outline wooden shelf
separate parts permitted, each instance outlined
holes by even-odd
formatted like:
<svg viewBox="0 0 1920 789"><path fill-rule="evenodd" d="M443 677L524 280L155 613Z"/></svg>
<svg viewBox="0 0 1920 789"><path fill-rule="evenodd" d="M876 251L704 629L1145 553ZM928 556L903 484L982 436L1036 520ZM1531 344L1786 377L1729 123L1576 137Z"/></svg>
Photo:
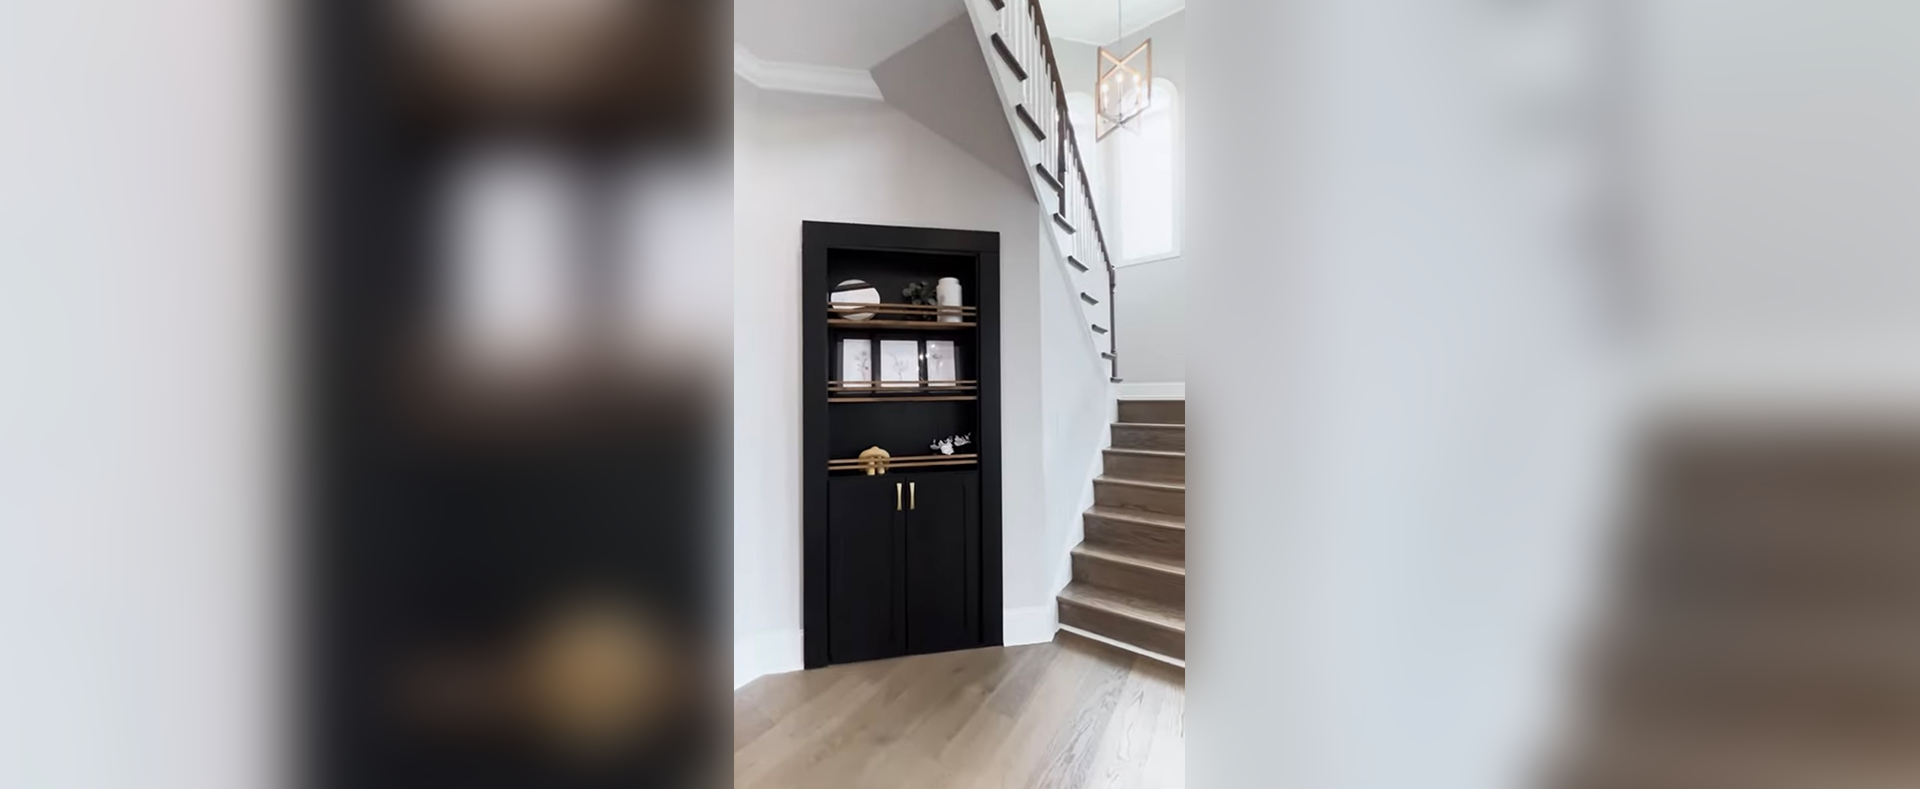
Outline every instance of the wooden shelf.
<svg viewBox="0 0 1920 789"><path fill-rule="evenodd" d="M881 319L859 320L834 318L827 321L829 326L844 328L929 330L929 331L948 330L959 330L976 328L978 324L974 322L960 322L946 323L934 321L899 320L887 320Z"/></svg>
<svg viewBox="0 0 1920 789"><path fill-rule="evenodd" d="M895 392L944 392L977 390L979 381L972 379L954 380L886 381L862 381L828 380L828 389L829 393L858 392Z"/></svg>
<svg viewBox="0 0 1920 789"><path fill-rule="evenodd" d="M976 395L956 395L954 396L865 396L833 397L828 398L828 403L881 403L894 402L898 403L907 402L949 402L976 401L980 398Z"/></svg>
<svg viewBox="0 0 1920 789"><path fill-rule="evenodd" d="M978 391L978 380L963 380L903 382L861 382L830 380L827 388L830 403L925 402L978 401L978 395L957 393ZM912 384L907 386L887 386L891 384Z"/></svg>
<svg viewBox="0 0 1920 789"><path fill-rule="evenodd" d="M979 456L975 454L957 454L950 455L897 456L881 462L887 471L920 468L928 468L977 465ZM833 459L829 461L829 471L864 471L870 461L859 458Z"/></svg>
<svg viewBox="0 0 1920 789"><path fill-rule="evenodd" d="M830 303L828 309L831 314L883 314L912 316L945 315L974 316L978 314L978 307L874 303Z"/></svg>

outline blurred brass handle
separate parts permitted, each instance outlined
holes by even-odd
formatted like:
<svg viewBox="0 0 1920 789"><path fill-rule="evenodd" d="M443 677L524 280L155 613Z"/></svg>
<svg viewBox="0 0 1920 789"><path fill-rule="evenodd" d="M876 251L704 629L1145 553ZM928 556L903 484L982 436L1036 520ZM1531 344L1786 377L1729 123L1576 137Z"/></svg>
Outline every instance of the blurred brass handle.
<svg viewBox="0 0 1920 789"><path fill-rule="evenodd" d="M917 483L908 483L909 495L909 509L917 509Z"/></svg>
<svg viewBox="0 0 1920 789"><path fill-rule="evenodd" d="M901 483L896 483L896 511L902 511L901 492Z"/></svg>

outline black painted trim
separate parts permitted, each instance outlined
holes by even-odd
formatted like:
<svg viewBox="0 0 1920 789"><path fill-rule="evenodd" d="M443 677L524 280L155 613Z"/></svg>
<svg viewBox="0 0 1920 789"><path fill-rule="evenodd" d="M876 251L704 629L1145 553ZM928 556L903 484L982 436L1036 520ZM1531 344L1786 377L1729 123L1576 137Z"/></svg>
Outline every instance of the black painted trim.
<svg viewBox="0 0 1920 789"><path fill-rule="evenodd" d="M1001 418L1002 400L1000 305L1000 238L998 232L885 226L803 221L800 353L803 388L802 486L804 667L811 669L829 665L830 624L828 560L828 393L831 360L825 310L829 298L828 251L836 249L905 250L975 256L978 265L979 399L980 548L979 577L981 646L1004 645L1003 543Z"/></svg>
<svg viewBox="0 0 1920 789"><path fill-rule="evenodd" d="M1004 40L997 32L990 35L990 42L1001 58L1019 80L1024 81L1028 78L1028 74Z"/></svg>
<svg viewBox="0 0 1920 789"><path fill-rule="evenodd" d="M1107 328L1097 324L1090 324L1092 331L1098 334L1107 334L1109 330Z"/></svg>
<svg viewBox="0 0 1920 789"><path fill-rule="evenodd" d="M1096 298L1091 296L1083 292L1084 293L1079 294L1080 298L1089 305L1097 305L1101 302Z"/></svg>
<svg viewBox="0 0 1920 789"><path fill-rule="evenodd" d="M1028 112L1023 105L1016 105L1015 110L1017 116L1023 123L1027 129L1041 141L1047 140L1047 136L1045 132Z"/></svg>
<svg viewBox="0 0 1920 789"><path fill-rule="evenodd" d="M1066 220L1061 213L1057 212L1053 214L1053 220L1063 229L1071 235L1077 232L1073 225Z"/></svg>
<svg viewBox="0 0 1920 789"><path fill-rule="evenodd" d="M1067 255L1067 261L1080 272L1085 272L1089 270L1088 266L1081 262L1074 255Z"/></svg>
<svg viewBox="0 0 1920 789"><path fill-rule="evenodd" d="M1036 164L1034 168L1043 181L1056 193L1063 191L1063 186L1059 180L1042 164Z"/></svg>

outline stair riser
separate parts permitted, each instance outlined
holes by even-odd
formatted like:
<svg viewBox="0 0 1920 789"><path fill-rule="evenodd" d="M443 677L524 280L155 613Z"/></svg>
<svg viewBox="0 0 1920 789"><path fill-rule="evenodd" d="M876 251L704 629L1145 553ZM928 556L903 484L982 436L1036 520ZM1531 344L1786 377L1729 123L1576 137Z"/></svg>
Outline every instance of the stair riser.
<svg viewBox="0 0 1920 789"><path fill-rule="evenodd" d="M1071 560L1074 580L1127 593L1139 597L1169 605L1185 607L1185 576L1098 557L1075 554Z"/></svg>
<svg viewBox="0 0 1920 789"><path fill-rule="evenodd" d="M1085 540L1088 544L1113 548L1138 555L1181 561L1185 560L1185 530L1088 514L1084 519Z"/></svg>
<svg viewBox="0 0 1920 789"><path fill-rule="evenodd" d="M1184 660L1184 633L1097 609L1062 600L1059 605L1061 624L1071 626L1156 653Z"/></svg>
<svg viewBox="0 0 1920 789"><path fill-rule="evenodd" d="M1156 450L1185 452L1185 428L1139 425L1115 424L1112 428L1112 444L1113 448Z"/></svg>
<svg viewBox="0 0 1920 789"><path fill-rule="evenodd" d="M1096 505L1139 510L1156 513L1184 516L1184 492L1117 484L1095 480Z"/></svg>
<svg viewBox="0 0 1920 789"><path fill-rule="evenodd" d="M1185 402L1181 400L1140 400L1138 401L1120 401L1118 411L1120 422L1167 424L1185 424Z"/></svg>
<svg viewBox="0 0 1920 789"><path fill-rule="evenodd" d="M1103 473L1107 476L1138 480L1183 483L1185 479L1184 472L1185 465L1183 456L1170 457L1134 455L1109 451L1105 453Z"/></svg>

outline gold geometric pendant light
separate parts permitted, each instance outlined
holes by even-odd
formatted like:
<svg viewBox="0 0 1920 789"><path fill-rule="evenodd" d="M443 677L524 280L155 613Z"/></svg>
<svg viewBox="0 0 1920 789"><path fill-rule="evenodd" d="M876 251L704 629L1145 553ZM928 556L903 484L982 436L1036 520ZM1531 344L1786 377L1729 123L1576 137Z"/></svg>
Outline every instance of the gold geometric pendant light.
<svg viewBox="0 0 1920 789"><path fill-rule="evenodd" d="M1115 129L1122 127L1145 111L1150 106L1152 91L1152 44L1151 39L1144 41L1124 57L1119 57L1104 47L1098 49L1096 97L1096 141L1103 139Z"/></svg>

